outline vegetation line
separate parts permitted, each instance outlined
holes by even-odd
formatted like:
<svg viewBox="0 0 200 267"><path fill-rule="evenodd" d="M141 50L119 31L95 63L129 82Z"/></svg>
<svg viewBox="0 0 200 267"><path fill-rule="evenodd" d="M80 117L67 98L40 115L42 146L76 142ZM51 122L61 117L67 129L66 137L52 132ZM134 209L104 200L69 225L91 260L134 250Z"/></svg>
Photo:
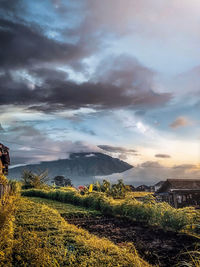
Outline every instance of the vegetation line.
<svg viewBox="0 0 200 267"><path fill-rule="evenodd" d="M167 229L175 231L181 231L183 230L192 231L196 222L196 211L191 207L180 209L177 210L166 203L156 203L154 199L150 197L146 199L146 201L142 203L133 199L127 199L118 201L107 197L102 193L93 192L83 196L79 194L76 190L71 189L65 190L51 190L31 189L22 191L22 195L27 196L31 196L45 198L50 199L81 206L95 209L99 211L105 215L116 216L120 216L127 217L133 220L140 222L144 222L150 225L156 225L164 229Z"/></svg>

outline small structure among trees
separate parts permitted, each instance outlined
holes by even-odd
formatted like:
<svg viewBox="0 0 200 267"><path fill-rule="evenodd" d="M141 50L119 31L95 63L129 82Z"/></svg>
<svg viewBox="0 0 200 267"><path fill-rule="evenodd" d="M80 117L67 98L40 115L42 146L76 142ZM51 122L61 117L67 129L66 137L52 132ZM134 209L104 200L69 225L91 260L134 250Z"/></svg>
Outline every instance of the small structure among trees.
<svg viewBox="0 0 200 267"><path fill-rule="evenodd" d="M161 201L165 201L167 202L176 208L180 208L186 206L200 206L200 179L167 179L160 188L157 192L158 199L159 197Z"/></svg>

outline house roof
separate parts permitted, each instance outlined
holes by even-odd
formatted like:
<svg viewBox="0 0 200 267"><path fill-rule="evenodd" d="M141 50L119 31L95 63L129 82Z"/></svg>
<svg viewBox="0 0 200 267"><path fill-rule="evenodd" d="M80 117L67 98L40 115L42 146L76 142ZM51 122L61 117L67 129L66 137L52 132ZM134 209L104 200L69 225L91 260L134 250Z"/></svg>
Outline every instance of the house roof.
<svg viewBox="0 0 200 267"><path fill-rule="evenodd" d="M154 186L162 186L160 185L164 184L165 181L161 181L157 182Z"/></svg>
<svg viewBox="0 0 200 267"><path fill-rule="evenodd" d="M199 190L200 192L200 179L167 179L165 182L158 191L158 193L166 192L167 191L190 190Z"/></svg>
<svg viewBox="0 0 200 267"><path fill-rule="evenodd" d="M143 187L144 188L149 188L149 186L143 184L143 185L138 186L137 188Z"/></svg>

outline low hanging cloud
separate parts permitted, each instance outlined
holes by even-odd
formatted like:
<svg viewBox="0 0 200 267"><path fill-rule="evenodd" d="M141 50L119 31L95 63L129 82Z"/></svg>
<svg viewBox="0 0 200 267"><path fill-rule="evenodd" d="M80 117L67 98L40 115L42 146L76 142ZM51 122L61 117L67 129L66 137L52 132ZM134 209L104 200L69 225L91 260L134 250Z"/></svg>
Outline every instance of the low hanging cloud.
<svg viewBox="0 0 200 267"><path fill-rule="evenodd" d="M156 154L155 157L160 158L171 158L171 156L167 154Z"/></svg>
<svg viewBox="0 0 200 267"><path fill-rule="evenodd" d="M185 117L179 117L169 125L171 126L170 127L175 129L181 127L183 127L191 125L192 122L187 118Z"/></svg>
<svg viewBox="0 0 200 267"><path fill-rule="evenodd" d="M173 178L198 179L200 176L200 169L198 166L190 164L185 164L176 166L168 167L165 166L155 161L148 161L138 165L131 169L122 173L113 174L108 176L100 177L102 179L107 179L111 181L111 182L115 182L119 179L123 179L125 183L130 184L137 186L143 184L152 185L158 182L159 181L163 181L167 179Z"/></svg>
<svg viewBox="0 0 200 267"><path fill-rule="evenodd" d="M2 143L10 148L11 160L11 165L22 164L38 163L42 161L48 161L60 159L64 159L69 157L70 153L87 152L98 152L101 150L96 146L88 143L80 140L80 141L73 142L69 140L59 141L61 140L54 140L45 133L37 129L32 125L21 123L16 123L16 125L10 126L3 132L1 132L0 137Z"/></svg>
<svg viewBox="0 0 200 267"><path fill-rule="evenodd" d="M106 145L98 145L98 149L99 148L104 151L103 152L108 154L108 155L116 157L116 155L119 159L123 160L127 160L130 155L138 156L137 150L133 149L129 149L122 147Z"/></svg>
<svg viewBox="0 0 200 267"><path fill-rule="evenodd" d="M137 150L124 148L124 147L111 146L107 145L99 145L97 146L103 150L114 153L137 153Z"/></svg>

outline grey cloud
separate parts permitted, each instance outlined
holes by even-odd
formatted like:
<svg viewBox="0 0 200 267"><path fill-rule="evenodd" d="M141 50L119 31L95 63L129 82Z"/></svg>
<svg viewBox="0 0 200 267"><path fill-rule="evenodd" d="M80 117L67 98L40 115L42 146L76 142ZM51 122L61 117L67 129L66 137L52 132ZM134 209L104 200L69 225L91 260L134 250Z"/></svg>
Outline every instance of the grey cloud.
<svg viewBox="0 0 200 267"><path fill-rule="evenodd" d="M155 73L150 69L144 66L135 58L125 54L118 56L111 56L101 61L95 72L93 79L95 81L100 81L104 83L110 83L117 86L121 87L121 86L125 88L130 90L130 96L132 92L131 88L132 89L137 90L148 91L154 87L154 77Z"/></svg>
<svg viewBox="0 0 200 267"><path fill-rule="evenodd" d="M106 151L114 153L126 153L124 152L129 153L137 153L137 151L133 149L129 149L122 147L113 146L105 145L98 145L98 147Z"/></svg>
<svg viewBox="0 0 200 267"><path fill-rule="evenodd" d="M76 122L76 126L73 127L74 129L79 131L80 132L85 133L92 136L96 136L97 135L96 132L86 127L82 126L78 126Z"/></svg>
<svg viewBox="0 0 200 267"><path fill-rule="evenodd" d="M171 158L171 156L167 154L156 154L155 157L160 158Z"/></svg>
<svg viewBox="0 0 200 267"><path fill-rule="evenodd" d="M87 47L80 43L74 44L66 43L62 43L52 39L48 38L39 26L20 23L9 20L4 19L0 19L0 40L1 38L0 47L0 58L1 68L9 68L13 69L26 67L28 66L32 66L35 64L54 63L58 63L67 65L73 65L89 54L91 54Z"/></svg>
<svg viewBox="0 0 200 267"><path fill-rule="evenodd" d="M10 148L11 157L12 161L12 165L19 164L36 163L44 161L68 158L70 153L79 152L96 152L101 150L99 148L86 142L80 141L73 142L69 140L61 141L51 139L46 133L41 131L37 129L31 125L27 125L23 123L16 123L16 125L8 127L8 129L0 134L1 143L2 142Z"/></svg>
<svg viewBox="0 0 200 267"><path fill-rule="evenodd" d="M99 31L87 30L87 18L78 26L70 30L66 28L66 35L71 32L76 37L76 42L72 43L60 42L54 39L50 39L46 34L42 28L35 24L30 24L19 18L15 20L6 18L0 20L0 67L4 73L0 77L0 105L19 105L28 106L28 109L46 112L54 112L67 109L78 109L82 107L89 107L97 109L108 109L126 107L144 110L163 105L171 99L172 95L168 93L160 93L155 90L154 79L155 73L141 64L134 58L124 55L116 57L113 56L101 62L92 76L86 83L77 83L68 79L66 72L55 70L50 67L52 64L63 65L69 65L79 71L85 72L82 60L97 51L101 45L101 35ZM10 74L14 70L25 70L36 80L41 80L41 83L37 83L33 86L23 79L18 80ZM54 5L60 7L63 3L60 1L53 1ZM5 8L12 10L12 7L4 2ZM89 38L94 41L88 42Z"/></svg>
<svg viewBox="0 0 200 267"><path fill-rule="evenodd" d="M21 13L25 14L25 10L24 5L23 5L21 0L10 1L6 0L1 0L0 3L0 12L1 16L5 16L15 18L19 16L17 15Z"/></svg>
<svg viewBox="0 0 200 267"><path fill-rule="evenodd" d="M4 130L4 129L1 123L0 124L0 132L3 132Z"/></svg>
<svg viewBox="0 0 200 267"><path fill-rule="evenodd" d="M63 109L78 109L82 107L90 107L98 109L108 109L124 107L128 107L136 109L140 108L144 109L153 108L165 104L171 99L171 95L167 93L160 93L154 92L151 88L151 83L148 88L149 76L145 79L145 74L141 75L140 71L133 70L133 80L129 82L130 87L125 80L126 75L124 71L121 73L120 82L114 82L112 73L115 73L110 70L107 79L103 81L94 81L98 78L96 73L95 77L96 78L83 83L77 83L73 81L67 80L67 73L58 70L54 72L52 69L44 69L43 71L39 68L30 68L29 73L36 79L42 79L42 84L36 84L33 91L25 80L17 80L8 71L0 76L0 105L12 104L29 106L29 109L37 110L47 112L52 112L59 111ZM139 65L138 68L144 70ZM143 75L144 82L141 80ZM128 71L128 77L130 74L128 69Z"/></svg>
<svg viewBox="0 0 200 267"><path fill-rule="evenodd" d="M177 169L192 169L196 167L194 164L182 164L180 165L176 165L172 168Z"/></svg>

